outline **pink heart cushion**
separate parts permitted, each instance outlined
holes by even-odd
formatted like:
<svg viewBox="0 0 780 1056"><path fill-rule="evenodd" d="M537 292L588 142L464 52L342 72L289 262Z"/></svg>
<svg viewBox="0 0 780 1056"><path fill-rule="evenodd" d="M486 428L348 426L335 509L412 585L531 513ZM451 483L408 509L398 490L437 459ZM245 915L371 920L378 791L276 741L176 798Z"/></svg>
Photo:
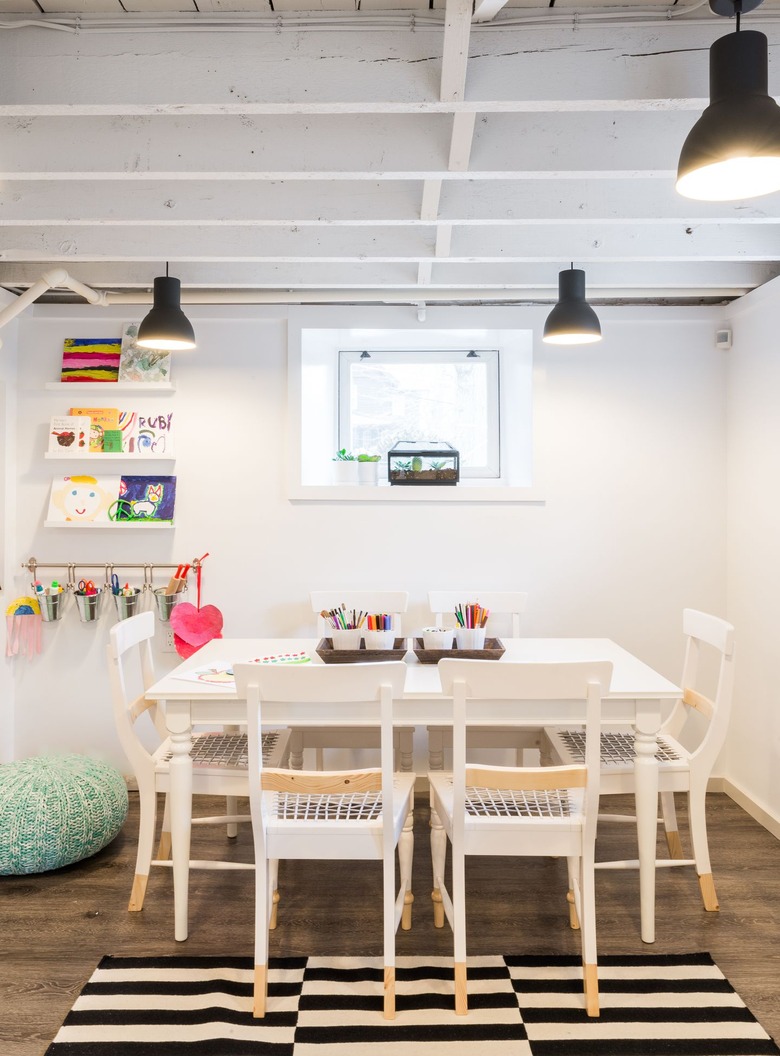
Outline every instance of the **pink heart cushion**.
<svg viewBox="0 0 780 1056"><path fill-rule="evenodd" d="M190 602L181 602L172 609L170 621L174 634L174 644L179 655L186 659L208 642L213 639L222 637L223 615L216 606L208 605L198 609Z"/></svg>

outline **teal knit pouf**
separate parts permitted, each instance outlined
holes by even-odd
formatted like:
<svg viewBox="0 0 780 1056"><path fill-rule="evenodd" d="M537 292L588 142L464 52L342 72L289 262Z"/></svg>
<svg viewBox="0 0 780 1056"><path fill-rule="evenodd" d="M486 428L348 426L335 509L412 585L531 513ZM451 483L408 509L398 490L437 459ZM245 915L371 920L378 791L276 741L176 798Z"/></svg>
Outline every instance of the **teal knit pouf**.
<svg viewBox="0 0 780 1056"><path fill-rule="evenodd" d="M128 795L123 777L113 766L81 755L27 758L0 766L0 875L17 875L43 872L66 866L95 854L115 838L125 819L128 807Z"/></svg>

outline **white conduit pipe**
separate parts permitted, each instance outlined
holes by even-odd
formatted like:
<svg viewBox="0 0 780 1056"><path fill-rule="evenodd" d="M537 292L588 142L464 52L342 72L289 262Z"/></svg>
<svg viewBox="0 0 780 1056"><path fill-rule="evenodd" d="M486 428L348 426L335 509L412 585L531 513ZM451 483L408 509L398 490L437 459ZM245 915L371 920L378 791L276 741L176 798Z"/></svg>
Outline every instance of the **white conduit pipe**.
<svg viewBox="0 0 780 1056"><path fill-rule="evenodd" d="M517 306L555 303L558 289L552 286L543 288L492 289L414 288L387 290L372 289L252 290L184 290L181 295L181 304L230 305L364 303L413 306L417 308L418 320L424 322L426 305L440 302L453 303L498 301ZM49 289L66 288L82 297L90 304L106 307L115 304L149 304L152 299L151 291L97 291L75 279L65 269L57 268L42 274L41 278L13 302L0 311L0 329L12 320ZM652 291L652 299L686 296L730 299L744 294L748 289L719 287L707 290L674 288ZM624 300L637 303L648 298L637 298L637 290L633 288L606 288L598 290L591 287L591 302L598 304L600 300Z"/></svg>
<svg viewBox="0 0 780 1056"><path fill-rule="evenodd" d="M107 306L108 302L108 295L104 292L96 291L75 279L71 277L65 269L59 268L43 273L41 278L23 293L13 302L0 311L0 329L4 326L50 289L64 287L83 297L91 304ZM0 349L3 343L0 339Z"/></svg>

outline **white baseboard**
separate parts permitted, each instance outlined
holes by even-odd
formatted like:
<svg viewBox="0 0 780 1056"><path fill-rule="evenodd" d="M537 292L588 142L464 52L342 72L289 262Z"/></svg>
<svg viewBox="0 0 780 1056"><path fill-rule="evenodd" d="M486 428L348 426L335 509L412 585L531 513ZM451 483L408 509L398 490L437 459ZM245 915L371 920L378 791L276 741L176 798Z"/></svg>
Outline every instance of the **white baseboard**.
<svg viewBox="0 0 780 1056"><path fill-rule="evenodd" d="M721 778L722 790L747 813L775 837L780 839L780 819L758 803L743 789L726 778ZM712 783L707 786L710 788Z"/></svg>

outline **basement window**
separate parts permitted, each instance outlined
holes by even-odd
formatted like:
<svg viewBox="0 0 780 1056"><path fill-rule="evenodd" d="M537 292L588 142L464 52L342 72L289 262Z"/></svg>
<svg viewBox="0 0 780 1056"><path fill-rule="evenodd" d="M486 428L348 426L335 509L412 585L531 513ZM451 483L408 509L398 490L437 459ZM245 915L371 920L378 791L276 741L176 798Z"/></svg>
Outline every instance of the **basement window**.
<svg viewBox="0 0 780 1056"><path fill-rule="evenodd" d="M387 453L397 441L446 441L459 452L461 478L500 478L500 426L499 353L495 350L375 350L370 351L339 351L339 447L355 453L382 453L381 478L387 477Z"/></svg>
<svg viewBox="0 0 780 1056"><path fill-rule="evenodd" d="M425 329L413 326L388 329L329 328L307 327L289 319L288 375L289 387L288 441L289 463L288 496L291 500L382 502L507 502L540 501L538 474L533 467L535 414L539 393L534 391L531 330ZM387 480L386 452L398 440L445 440L461 452L461 481L456 487L392 487ZM382 454L378 486L337 485L332 460L340 450Z"/></svg>

